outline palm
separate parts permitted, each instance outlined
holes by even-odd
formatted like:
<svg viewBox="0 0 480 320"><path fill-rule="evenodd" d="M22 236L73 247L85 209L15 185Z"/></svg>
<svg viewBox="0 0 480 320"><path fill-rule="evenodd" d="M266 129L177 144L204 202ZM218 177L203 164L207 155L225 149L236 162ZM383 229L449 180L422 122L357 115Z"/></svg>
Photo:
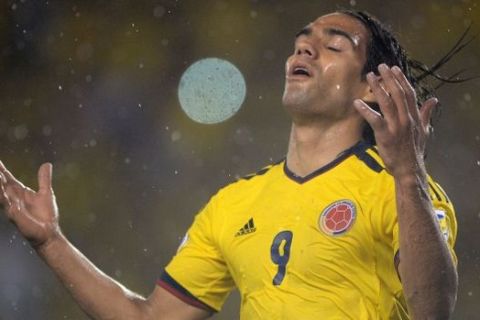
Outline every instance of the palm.
<svg viewBox="0 0 480 320"><path fill-rule="evenodd" d="M401 70L397 67L390 68L384 64L377 67L380 74L378 78L372 73L367 74L367 81L379 105L381 113L376 112L359 99L354 103L357 110L373 128L379 151L388 172L394 176L398 177L415 173L419 167L423 167L423 159L429 133L428 129L432 111L438 102L436 98L427 99L418 111L415 91Z"/></svg>
<svg viewBox="0 0 480 320"><path fill-rule="evenodd" d="M38 176L39 182L39 190L36 192L25 186L12 175L5 167L0 166L2 177L0 202L4 205L8 218L16 225L23 236L35 246L41 245L50 239L58 230L58 212L54 194L51 188L51 165L45 163L39 170Z"/></svg>

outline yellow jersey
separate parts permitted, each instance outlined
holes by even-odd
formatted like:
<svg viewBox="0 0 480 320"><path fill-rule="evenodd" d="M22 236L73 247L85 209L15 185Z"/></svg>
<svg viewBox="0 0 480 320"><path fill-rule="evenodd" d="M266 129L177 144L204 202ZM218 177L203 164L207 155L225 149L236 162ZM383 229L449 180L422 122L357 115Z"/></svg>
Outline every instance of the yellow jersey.
<svg viewBox="0 0 480 320"><path fill-rule="evenodd" d="M168 265L157 283L191 305L218 312L233 287L237 287L241 296L240 319L245 320L268 319L302 320L335 319L409 319L400 281L395 266L399 243L394 184L393 177L387 173L375 148L362 142L344 152L332 162L305 177L298 177L289 170L285 161L269 166L222 189L215 195L196 217L176 255ZM441 230L456 262L453 250L457 228L452 204L441 188L429 177L430 194Z"/></svg>

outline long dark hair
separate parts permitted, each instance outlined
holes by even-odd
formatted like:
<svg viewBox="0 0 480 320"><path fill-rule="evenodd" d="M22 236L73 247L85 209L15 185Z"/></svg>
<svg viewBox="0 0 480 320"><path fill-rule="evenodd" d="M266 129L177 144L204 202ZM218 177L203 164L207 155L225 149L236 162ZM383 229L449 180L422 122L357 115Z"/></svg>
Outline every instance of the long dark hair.
<svg viewBox="0 0 480 320"><path fill-rule="evenodd" d="M361 75L365 77L367 73L372 72L378 75L378 65L384 63L390 66L399 66L411 84L415 89L419 108L426 99L435 95L435 90L441 86L448 83L458 83L470 80L476 77L466 78L459 77L463 70L447 77L442 76L438 73L439 69L443 66L454 56L466 46L474 40L475 36L468 37L471 25L467 28L449 52L442 57L439 61L430 67L421 62L409 57L406 51L401 45L389 28L370 14L364 11L340 10L337 12L351 16L362 22L370 33L370 39L367 48L367 59ZM372 144L376 143L372 128L366 123L363 133L363 139ZM378 104L369 102L370 107L380 112Z"/></svg>

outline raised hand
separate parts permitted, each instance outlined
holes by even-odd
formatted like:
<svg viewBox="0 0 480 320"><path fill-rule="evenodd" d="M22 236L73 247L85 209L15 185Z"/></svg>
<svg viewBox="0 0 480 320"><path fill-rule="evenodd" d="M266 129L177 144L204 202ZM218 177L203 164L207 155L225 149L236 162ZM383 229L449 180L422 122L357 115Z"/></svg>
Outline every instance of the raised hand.
<svg viewBox="0 0 480 320"><path fill-rule="evenodd" d="M400 177L418 173L418 168L423 166L423 160L426 143L430 131L429 124L433 109L439 101L435 98L428 99L418 111L415 91L400 69L395 66L391 68L382 63L378 68L383 84L373 73L367 74L367 80L376 98L383 116L372 109L361 100L355 100L354 105L358 111L370 125L374 132L379 152L385 164L387 171L395 177Z"/></svg>
<svg viewBox="0 0 480 320"><path fill-rule="evenodd" d="M58 211L56 202L52 187L52 166L49 162L44 164L39 168L38 175L38 182L39 188L37 192L25 186L12 175L0 161L0 203L4 206L7 217L15 224L20 232L33 246L37 248L47 243L60 234L58 219Z"/></svg>

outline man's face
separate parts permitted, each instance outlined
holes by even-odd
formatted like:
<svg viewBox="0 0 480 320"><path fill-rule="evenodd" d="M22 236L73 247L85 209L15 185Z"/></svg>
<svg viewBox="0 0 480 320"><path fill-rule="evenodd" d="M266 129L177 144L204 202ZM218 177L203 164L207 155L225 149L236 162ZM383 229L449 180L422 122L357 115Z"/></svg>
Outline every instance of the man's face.
<svg viewBox="0 0 480 320"><path fill-rule="evenodd" d="M365 26L358 20L345 14L333 13L319 18L300 31L295 40L295 51L286 61L286 78L283 102L288 111L294 114L314 114L338 118L355 112L352 104L354 99L362 98L368 93L368 84L362 80L361 73L366 61L367 44L369 40L369 34Z"/></svg>

